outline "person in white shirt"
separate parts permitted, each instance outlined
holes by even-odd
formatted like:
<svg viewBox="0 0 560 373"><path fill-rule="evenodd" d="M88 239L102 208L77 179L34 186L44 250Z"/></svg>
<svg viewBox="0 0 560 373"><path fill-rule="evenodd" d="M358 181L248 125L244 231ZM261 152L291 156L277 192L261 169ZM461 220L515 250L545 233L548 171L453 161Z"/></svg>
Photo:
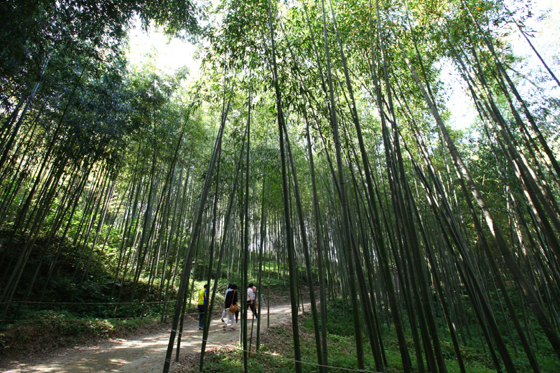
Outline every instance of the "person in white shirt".
<svg viewBox="0 0 560 373"><path fill-rule="evenodd" d="M256 298L255 294L255 290L256 288L253 283L249 283L247 290L247 308L249 308L252 310L254 318L258 318L258 316L255 305L256 304L255 300Z"/></svg>

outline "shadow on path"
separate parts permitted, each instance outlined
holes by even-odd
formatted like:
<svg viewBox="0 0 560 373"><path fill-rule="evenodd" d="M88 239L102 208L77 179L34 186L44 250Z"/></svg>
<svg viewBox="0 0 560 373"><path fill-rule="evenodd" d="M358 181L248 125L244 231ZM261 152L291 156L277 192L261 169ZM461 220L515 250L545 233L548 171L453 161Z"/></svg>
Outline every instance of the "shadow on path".
<svg viewBox="0 0 560 373"><path fill-rule="evenodd" d="M12 361L9 366L0 369L0 371L14 373L54 372L61 373L82 373L115 372L141 373L162 372L170 330L121 339L114 339L100 343L94 346L78 347L67 349L42 357L40 361ZM222 331L223 324L218 317L212 317L207 345L207 349L217 348L238 343L240 336L239 328L235 331ZM180 357L191 354L200 352L202 341L202 331L199 331L197 321L191 319L185 327L182 335ZM262 312L261 330L266 330L267 325L276 326L291 321L291 306L287 304L271 307L268 315L264 306ZM171 372L177 364L175 361L176 351L174 351ZM304 309L309 310L309 304L305 304ZM249 329L251 326L251 320L249 320ZM256 319L253 327L256 329Z"/></svg>

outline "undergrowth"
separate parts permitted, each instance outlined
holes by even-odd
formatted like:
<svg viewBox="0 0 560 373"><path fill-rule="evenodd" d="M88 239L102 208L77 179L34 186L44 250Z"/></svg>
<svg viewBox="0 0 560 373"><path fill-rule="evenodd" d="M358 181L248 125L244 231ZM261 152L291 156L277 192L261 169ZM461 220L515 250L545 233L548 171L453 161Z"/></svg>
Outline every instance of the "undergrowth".
<svg viewBox="0 0 560 373"><path fill-rule="evenodd" d="M350 305L342 300L334 300L329 302L327 317L328 349L328 366L349 369L357 369L356 345ZM259 352L255 353L254 339L248 361L248 372L286 373L295 371L295 365L291 324L269 328L262 336ZM204 356L204 372L223 373L240 373L244 371L242 350L239 346L210 350ZM312 315L307 313L299 317L299 332L302 357L302 371L306 373L319 372ZM466 372L489 373L499 371L493 365L492 360L481 341L472 340L467 344L460 347L465 366ZM387 362L385 372L392 373L404 372L397 338L393 328L385 325L382 337L385 357ZM451 373L460 373L460 368L451 342L442 334L440 338L447 371ZM543 373L560 372L559 362L550 354L549 348L536 351L538 360ZM200 353L185 358L178 370L182 372L199 372ZM363 334L365 370L375 372L375 364L367 335ZM417 360L414 353L412 336L408 330L406 337L414 371L418 371ZM526 372L532 369L521 355L513 360L518 372Z"/></svg>
<svg viewBox="0 0 560 373"><path fill-rule="evenodd" d="M0 332L0 358L11 356L31 355L48 352L59 348L103 340L114 337L122 337L141 330L160 330L162 326L159 320L151 318L137 319L113 320L77 317L67 311L44 310L36 312L27 319L11 325Z"/></svg>

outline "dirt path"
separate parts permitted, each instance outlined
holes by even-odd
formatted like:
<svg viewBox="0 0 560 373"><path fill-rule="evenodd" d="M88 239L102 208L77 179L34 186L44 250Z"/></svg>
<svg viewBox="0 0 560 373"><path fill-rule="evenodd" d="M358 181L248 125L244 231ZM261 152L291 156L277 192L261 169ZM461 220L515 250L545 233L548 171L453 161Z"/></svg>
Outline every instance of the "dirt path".
<svg viewBox="0 0 560 373"><path fill-rule="evenodd" d="M116 372L138 373L162 372L169 336L169 329L160 332L123 339L113 339L93 346L77 347L70 349L66 349L43 358L42 361L12 361L8 367L0 367L0 371L14 373L46 372L71 373ZM223 332L220 316L214 316L211 323L206 349L230 345L238 342L240 337L239 328L235 331ZM191 319L190 323L185 327L181 343L181 358L189 354L200 352L202 340L202 332L198 330L197 322ZM267 328L267 319L272 327L291 320L291 308L288 304L271 307L269 315L263 306L262 315L263 317L261 327L263 331ZM176 366L174 350L172 365L170 371L175 371ZM306 310L309 305L305 305ZM254 325L256 329L256 319Z"/></svg>

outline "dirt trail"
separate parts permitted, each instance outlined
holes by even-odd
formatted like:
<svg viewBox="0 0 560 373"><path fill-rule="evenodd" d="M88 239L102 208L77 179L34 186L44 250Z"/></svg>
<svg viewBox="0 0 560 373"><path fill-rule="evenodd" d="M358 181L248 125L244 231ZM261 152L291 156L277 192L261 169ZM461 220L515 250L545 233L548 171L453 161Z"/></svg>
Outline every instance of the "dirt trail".
<svg viewBox="0 0 560 373"><path fill-rule="evenodd" d="M169 329L160 332L121 339L113 339L93 346L77 347L56 352L47 357L43 357L41 361L12 361L9 366L0 367L0 371L14 373L48 372L67 373L121 372L134 373L162 372L169 336ZM206 349L230 345L239 341L240 334L239 330L223 332L220 316L214 316L211 322ZM202 331L199 331L197 321L192 320L184 329L181 345L180 357L190 354L200 352L202 341ZM271 326L275 326L291 320L291 305L279 305L271 308L267 318L267 311L263 306L261 329L266 330L268 318ZM175 350L170 371L174 372L177 365L175 359ZM306 304L305 310L310 306ZM256 319L253 327L256 327Z"/></svg>

